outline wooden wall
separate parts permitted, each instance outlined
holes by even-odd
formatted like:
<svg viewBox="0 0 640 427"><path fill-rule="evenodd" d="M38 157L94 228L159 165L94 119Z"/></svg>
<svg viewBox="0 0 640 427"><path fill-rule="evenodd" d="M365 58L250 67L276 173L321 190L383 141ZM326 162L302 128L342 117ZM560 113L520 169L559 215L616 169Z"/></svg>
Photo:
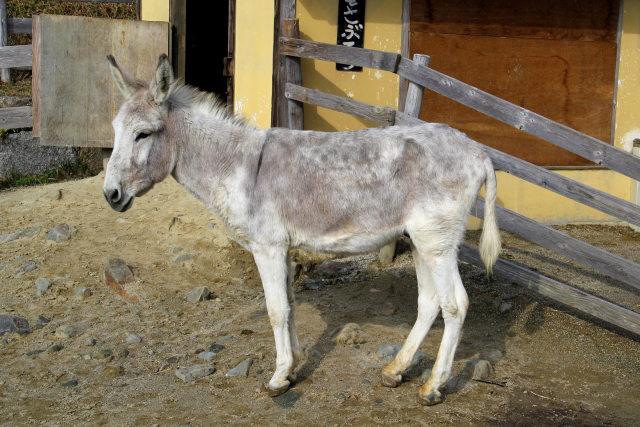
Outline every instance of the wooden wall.
<svg viewBox="0 0 640 427"><path fill-rule="evenodd" d="M431 67L497 96L604 141L611 142L619 12L619 1L589 0L580 1L568 0L433 0L429 2L411 1L409 45L410 54L423 53L431 56ZM539 165L548 166L575 166L590 165L588 161L426 90L421 113L422 120L447 123L486 144Z"/></svg>

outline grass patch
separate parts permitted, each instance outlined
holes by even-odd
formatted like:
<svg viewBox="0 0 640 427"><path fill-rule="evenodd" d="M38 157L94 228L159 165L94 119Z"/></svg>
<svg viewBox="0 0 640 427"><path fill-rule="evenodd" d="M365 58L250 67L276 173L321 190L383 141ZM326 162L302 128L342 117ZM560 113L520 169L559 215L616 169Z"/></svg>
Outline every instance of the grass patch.
<svg viewBox="0 0 640 427"><path fill-rule="evenodd" d="M96 167L79 158L76 162L69 162L65 163L59 167L41 174L36 175L28 174L21 174L16 171L11 171L8 176L0 179L0 191L15 188L47 184L74 179L80 179L95 176L101 169Z"/></svg>

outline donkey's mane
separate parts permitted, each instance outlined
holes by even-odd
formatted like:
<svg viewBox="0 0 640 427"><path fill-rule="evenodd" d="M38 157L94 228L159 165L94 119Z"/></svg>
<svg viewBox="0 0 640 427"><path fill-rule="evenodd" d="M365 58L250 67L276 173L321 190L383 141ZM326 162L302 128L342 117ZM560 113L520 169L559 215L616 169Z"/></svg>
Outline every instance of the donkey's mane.
<svg viewBox="0 0 640 427"><path fill-rule="evenodd" d="M232 114L223 102L218 98L216 94L205 92L186 84L181 81L177 81L172 85L168 101L174 104L191 110L207 116L214 119L225 121L232 125L245 127L250 126L242 117Z"/></svg>

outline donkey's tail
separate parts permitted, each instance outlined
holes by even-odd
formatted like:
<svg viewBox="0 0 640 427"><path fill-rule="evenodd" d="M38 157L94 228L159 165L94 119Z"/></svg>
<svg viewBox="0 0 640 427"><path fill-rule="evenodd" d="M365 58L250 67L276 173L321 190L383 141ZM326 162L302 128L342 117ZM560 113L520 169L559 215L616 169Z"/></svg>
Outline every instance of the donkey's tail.
<svg viewBox="0 0 640 427"><path fill-rule="evenodd" d="M487 271L488 276L492 274L492 268L498 257L501 249L501 239L496 219L495 209L497 186L495 172L491 161L487 156L485 159L486 176L485 181L485 195L484 218L483 227L480 239L479 248L479 252Z"/></svg>

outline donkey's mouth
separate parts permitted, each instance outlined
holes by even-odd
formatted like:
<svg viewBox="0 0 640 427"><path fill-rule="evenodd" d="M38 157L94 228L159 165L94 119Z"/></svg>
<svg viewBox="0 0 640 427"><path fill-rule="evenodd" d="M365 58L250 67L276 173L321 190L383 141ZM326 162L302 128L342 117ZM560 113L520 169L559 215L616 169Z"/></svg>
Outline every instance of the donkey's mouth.
<svg viewBox="0 0 640 427"><path fill-rule="evenodd" d="M121 213L126 211L132 206L134 198L133 196L124 195L116 201L109 198L106 193L104 195L111 208Z"/></svg>

